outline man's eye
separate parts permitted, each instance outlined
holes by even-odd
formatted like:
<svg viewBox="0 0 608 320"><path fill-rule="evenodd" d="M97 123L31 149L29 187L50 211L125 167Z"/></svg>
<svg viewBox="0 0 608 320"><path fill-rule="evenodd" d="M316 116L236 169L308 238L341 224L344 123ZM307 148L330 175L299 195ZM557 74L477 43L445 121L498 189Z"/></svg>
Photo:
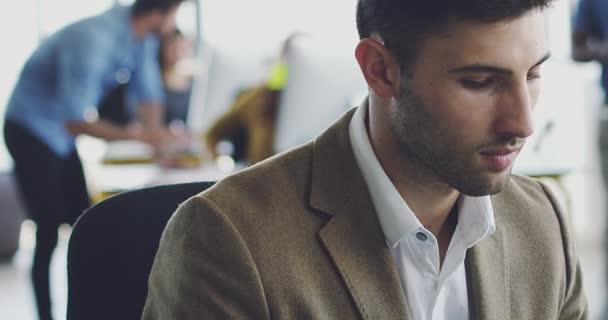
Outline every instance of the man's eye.
<svg viewBox="0 0 608 320"><path fill-rule="evenodd" d="M541 77L540 73L531 73L533 74L529 74L527 77L528 80L533 80L540 79Z"/></svg>
<svg viewBox="0 0 608 320"><path fill-rule="evenodd" d="M460 80L461 84L466 88L473 89L484 89L493 86L495 83L494 79L490 78L485 78L487 79L464 79Z"/></svg>

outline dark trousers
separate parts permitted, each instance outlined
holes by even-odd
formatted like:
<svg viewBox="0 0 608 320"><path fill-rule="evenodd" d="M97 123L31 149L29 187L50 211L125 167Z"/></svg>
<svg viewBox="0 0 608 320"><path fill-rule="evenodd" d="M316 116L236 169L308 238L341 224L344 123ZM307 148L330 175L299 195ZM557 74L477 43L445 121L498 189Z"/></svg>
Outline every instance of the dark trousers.
<svg viewBox="0 0 608 320"><path fill-rule="evenodd" d="M58 228L61 223L73 224L79 215L91 205L79 156L75 149L67 158L59 157L27 129L7 119L4 129L5 142L9 152L14 161L14 167L18 188L27 212L37 226L36 237L36 244L31 275L40 320L52 319L49 278L49 269L53 251L57 243L57 234Z"/></svg>

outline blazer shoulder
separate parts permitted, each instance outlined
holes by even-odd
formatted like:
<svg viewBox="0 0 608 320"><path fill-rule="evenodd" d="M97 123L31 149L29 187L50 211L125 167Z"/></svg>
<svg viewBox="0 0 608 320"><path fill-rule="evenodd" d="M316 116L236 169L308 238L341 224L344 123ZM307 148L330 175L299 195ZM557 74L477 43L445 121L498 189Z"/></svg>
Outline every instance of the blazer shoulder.
<svg viewBox="0 0 608 320"><path fill-rule="evenodd" d="M536 179L517 175L513 175L507 186L499 193L492 197L497 227L506 230L506 235L515 243L521 242L531 244L536 243L538 248L542 247L555 249L562 248L566 243L571 241L567 213L560 205L553 193L546 184Z"/></svg>
<svg viewBox="0 0 608 320"><path fill-rule="evenodd" d="M545 209L544 211L561 214L564 210L560 205L553 191L543 182L538 179L520 175L513 174L510 181L504 189L503 191L493 197L500 205L505 204L508 206L516 206L520 205L537 209L539 206Z"/></svg>
<svg viewBox="0 0 608 320"><path fill-rule="evenodd" d="M219 181L213 186L196 196L203 199L215 209L239 226L247 228L258 226L264 223L272 224L279 218L283 218L287 215L293 215L307 209L311 174L312 142L272 157L237 173L229 176Z"/></svg>
<svg viewBox="0 0 608 320"><path fill-rule="evenodd" d="M511 181L503 191L493 197L497 231L501 229L506 247L506 261L508 261L508 268L512 274L531 274L527 281L511 281L511 288L514 292L529 293L532 301L542 296L545 302L551 295L561 311L560 319L586 319L586 301L582 287L581 272L575 248L574 236L571 230L570 221L567 211L561 207L556 197L548 186L540 180L513 174ZM521 308L534 309L531 305L524 307L522 300L518 302Z"/></svg>
<svg viewBox="0 0 608 320"><path fill-rule="evenodd" d="M297 184L300 188L309 179L311 167L312 153L312 142L282 153L276 155L218 181L214 186L201 193L201 196L205 197L221 202L221 200L232 196L247 197L253 195L260 196L260 193L265 193L269 195L277 194L279 190L286 191Z"/></svg>
<svg viewBox="0 0 608 320"><path fill-rule="evenodd" d="M505 191L521 192L531 194L529 193L536 194L546 194L543 187L544 185L539 179L517 174L511 174L511 183L509 183Z"/></svg>

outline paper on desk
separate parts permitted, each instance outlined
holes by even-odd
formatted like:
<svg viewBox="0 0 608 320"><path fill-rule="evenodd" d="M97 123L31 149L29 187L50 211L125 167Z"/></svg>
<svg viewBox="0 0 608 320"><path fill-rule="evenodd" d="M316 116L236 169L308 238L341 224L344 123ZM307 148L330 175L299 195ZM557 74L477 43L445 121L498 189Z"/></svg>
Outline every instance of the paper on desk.
<svg viewBox="0 0 608 320"><path fill-rule="evenodd" d="M154 150L150 145L136 140L121 140L119 141L113 141L108 143L107 148L102 160L105 163L125 163L148 162L154 161Z"/></svg>

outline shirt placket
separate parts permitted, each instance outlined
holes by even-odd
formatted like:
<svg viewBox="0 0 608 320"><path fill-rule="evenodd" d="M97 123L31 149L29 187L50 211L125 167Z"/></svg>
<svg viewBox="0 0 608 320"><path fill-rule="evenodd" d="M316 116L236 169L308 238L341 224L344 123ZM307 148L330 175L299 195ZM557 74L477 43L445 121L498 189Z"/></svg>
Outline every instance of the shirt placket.
<svg viewBox="0 0 608 320"><path fill-rule="evenodd" d="M426 288L427 294L430 298L430 302L427 306L426 314L432 319L434 311L438 298L443 286L443 279L439 259L439 252L438 243L434 235L429 231L423 228L419 228L414 235L413 241L413 248L416 253L416 257L420 264L420 269L423 273L425 278L430 280L430 285Z"/></svg>

